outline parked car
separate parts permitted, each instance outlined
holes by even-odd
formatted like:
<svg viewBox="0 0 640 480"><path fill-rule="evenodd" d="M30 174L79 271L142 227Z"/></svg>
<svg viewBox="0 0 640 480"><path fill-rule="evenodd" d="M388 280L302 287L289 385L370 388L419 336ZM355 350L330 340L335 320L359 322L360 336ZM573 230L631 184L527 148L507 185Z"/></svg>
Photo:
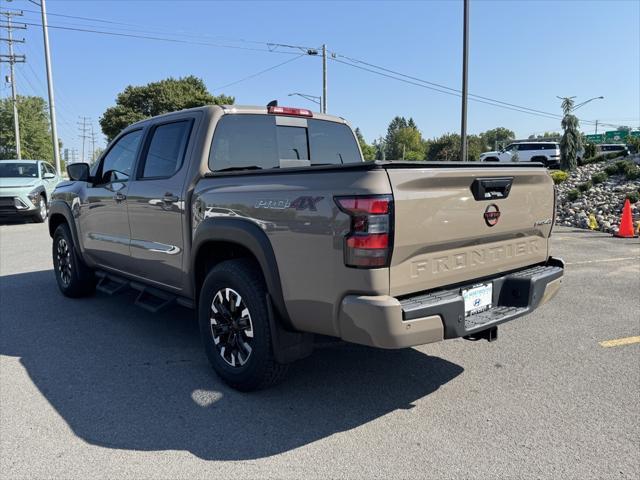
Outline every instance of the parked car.
<svg viewBox="0 0 640 480"><path fill-rule="evenodd" d="M560 164L560 147L558 143L554 142L525 142L521 143L511 143L504 150L485 152L480 155L480 160L487 162L513 162L517 152L517 161L522 162L540 162L550 168L558 168Z"/></svg>
<svg viewBox="0 0 640 480"><path fill-rule="evenodd" d="M78 297L97 289L114 295L129 286L140 291L136 303L154 312L176 303L197 309L203 346L214 371L233 388L251 390L271 385L284 374L287 364L312 353L314 334L337 337L349 342L382 348L402 348L460 337L495 340L498 325L530 313L555 295L562 279L565 264L547 253L555 215L554 184L547 170L530 162L510 163L385 161L364 163L354 132L342 118L286 107L244 107L235 105L202 107L150 118L128 127L112 142L93 167L76 163L68 166L70 181L59 184L52 197L49 230L53 240L53 262L58 287L65 296Z"/></svg>
<svg viewBox="0 0 640 480"><path fill-rule="evenodd" d="M628 146L624 144L600 144L596 146L596 156L600 156L609 154L614 153L618 153L622 156L626 156L630 155L630 152Z"/></svg>
<svg viewBox="0 0 640 480"><path fill-rule="evenodd" d="M57 174L55 168L46 161L38 160L0 160L0 217L17 216L30 217L40 223L46 220L48 212L48 202L55 187L61 179Z"/></svg>

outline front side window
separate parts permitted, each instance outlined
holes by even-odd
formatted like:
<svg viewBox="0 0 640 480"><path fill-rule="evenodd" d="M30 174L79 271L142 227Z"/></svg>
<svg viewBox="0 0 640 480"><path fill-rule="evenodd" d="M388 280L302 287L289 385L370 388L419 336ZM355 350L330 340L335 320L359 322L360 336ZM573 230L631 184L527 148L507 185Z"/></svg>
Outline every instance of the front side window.
<svg viewBox="0 0 640 480"><path fill-rule="evenodd" d="M154 129L144 163L142 178L162 178L171 177L181 167L188 140L191 122L187 120L161 125Z"/></svg>
<svg viewBox="0 0 640 480"><path fill-rule="evenodd" d="M276 116L268 115L240 114L242 115L226 115L221 118L215 130L208 164L213 171L251 167L263 169L279 168L282 160L310 160L310 164L337 164L363 162L354 135L347 125L335 122L313 119L306 120L307 126L276 125Z"/></svg>
<svg viewBox="0 0 640 480"><path fill-rule="evenodd" d="M118 140L116 144L112 147L104 158L100 170L100 175L105 183L113 181L126 181L130 176L142 138L143 130L137 130L126 134Z"/></svg>

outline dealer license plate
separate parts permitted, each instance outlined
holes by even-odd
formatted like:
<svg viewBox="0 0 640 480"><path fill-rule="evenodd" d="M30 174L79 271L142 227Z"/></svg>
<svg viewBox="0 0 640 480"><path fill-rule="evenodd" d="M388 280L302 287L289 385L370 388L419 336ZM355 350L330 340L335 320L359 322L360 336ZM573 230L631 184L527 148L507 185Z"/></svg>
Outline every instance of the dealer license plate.
<svg viewBox="0 0 640 480"><path fill-rule="evenodd" d="M462 295L464 300L465 316L476 314L491 308L492 304L492 283L475 286L471 288L462 290Z"/></svg>

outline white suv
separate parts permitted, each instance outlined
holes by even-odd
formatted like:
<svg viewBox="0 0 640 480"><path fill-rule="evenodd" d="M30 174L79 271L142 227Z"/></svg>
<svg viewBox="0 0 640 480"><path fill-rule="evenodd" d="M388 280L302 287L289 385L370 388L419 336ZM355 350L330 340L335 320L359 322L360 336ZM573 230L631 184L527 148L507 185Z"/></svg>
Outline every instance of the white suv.
<svg viewBox="0 0 640 480"><path fill-rule="evenodd" d="M509 144L506 148L500 151L495 151L485 152L480 155L480 161L490 162L489 161L505 162L516 161L523 162L527 161L543 163L546 167L554 168L559 167L560 161L560 147L558 143L554 142L523 142Z"/></svg>

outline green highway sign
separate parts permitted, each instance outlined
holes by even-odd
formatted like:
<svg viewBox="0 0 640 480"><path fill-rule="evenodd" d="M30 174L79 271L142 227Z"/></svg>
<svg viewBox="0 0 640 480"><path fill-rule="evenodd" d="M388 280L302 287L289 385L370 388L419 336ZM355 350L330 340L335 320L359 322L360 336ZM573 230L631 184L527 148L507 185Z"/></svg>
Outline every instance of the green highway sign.
<svg viewBox="0 0 640 480"><path fill-rule="evenodd" d="M634 131L630 132L630 136L633 137L640 137L640 130L636 131Z"/></svg>
<svg viewBox="0 0 640 480"><path fill-rule="evenodd" d="M629 135L629 131L621 131L615 130L617 131L609 131L605 132L605 138L607 141L611 141L616 142L622 141Z"/></svg>
<svg viewBox="0 0 640 480"><path fill-rule="evenodd" d="M604 139L604 135L602 134L587 134L586 137L587 141L591 143L598 144L602 143Z"/></svg>

